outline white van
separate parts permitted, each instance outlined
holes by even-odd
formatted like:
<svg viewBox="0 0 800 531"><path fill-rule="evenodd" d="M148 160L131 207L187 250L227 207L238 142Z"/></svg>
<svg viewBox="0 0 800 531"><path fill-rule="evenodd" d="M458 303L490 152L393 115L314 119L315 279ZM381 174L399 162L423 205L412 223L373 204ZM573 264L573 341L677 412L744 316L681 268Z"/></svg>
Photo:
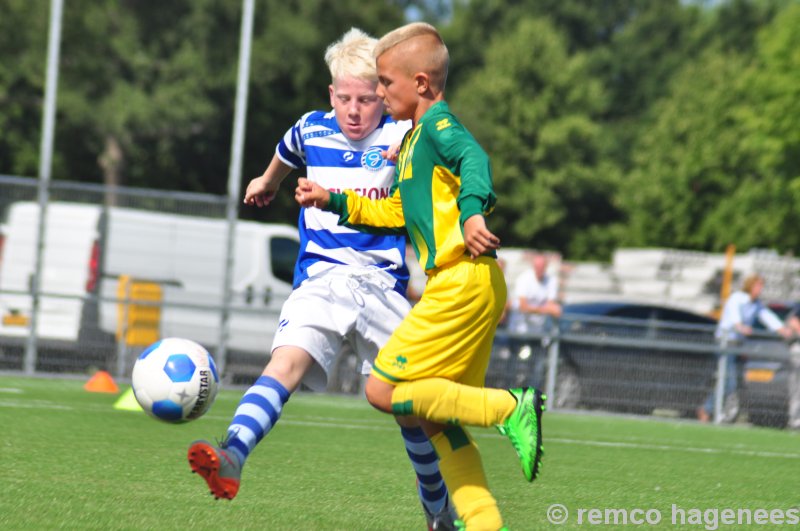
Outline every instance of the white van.
<svg viewBox="0 0 800 531"><path fill-rule="evenodd" d="M217 345L220 333L219 310L223 303L223 286L228 228L226 220L159 213L116 207L108 210L101 222L102 232L99 289L99 328L109 333L117 333L119 324L119 305L116 301L120 278L127 276L137 282L154 283L161 287L163 305L160 318L161 337L187 337L207 346ZM236 227L233 269L229 349L267 353L282 305L292 290L292 280L299 244L297 228L286 225L239 221Z"/></svg>
<svg viewBox="0 0 800 531"><path fill-rule="evenodd" d="M128 277L135 282L154 283L160 287L162 307L158 324L161 337L175 336L190 338L212 348L218 345L228 227L226 220L169 214L118 207L53 202L49 204L41 285L42 295L37 327L40 344L70 347L80 356L93 347L107 350L113 347L111 340L119 331L124 314L117 299L120 278ZM270 346L280 308L291 291L293 272L299 246L298 230L293 226L240 221L236 224L229 344L229 349L266 353ZM10 204L3 230L3 259L0 265L0 342L28 336L31 304L30 286L34 268L36 233L40 208L33 201ZM94 345L82 344L85 337L95 337ZM96 339L98 330L105 336L103 340Z"/></svg>
<svg viewBox="0 0 800 531"><path fill-rule="evenodd" d="M39 290L47 296L41 297L38 328L40 338L56 342L73 343L78 340L83 302L86 292L92 246L98 235L97 231L100 209L96 206L66 203L50 203L48 213L43 254L44 265ZM0 229L3 246L3 259L0 266L0 338L15 339L21 344L30 331L31 290L33 279L40 206L34 202L18 202L9 206L5 222Z"/></svg>

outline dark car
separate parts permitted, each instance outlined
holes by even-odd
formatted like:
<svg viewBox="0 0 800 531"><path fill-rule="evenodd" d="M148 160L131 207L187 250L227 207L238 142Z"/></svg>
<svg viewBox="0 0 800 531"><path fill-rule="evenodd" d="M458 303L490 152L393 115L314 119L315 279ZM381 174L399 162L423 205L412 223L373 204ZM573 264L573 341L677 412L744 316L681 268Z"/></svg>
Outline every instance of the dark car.
<svg viewBox="0 0 800 531"><path fill-rule="evenodd" d="M741 407L750 422L757 425L777 427L785 427L788 418L789 373L791 369L789 361L769 359L752 356L744 356L741 392ZM744 346L762 352L770 351L779 355L788 355L791 349L798 349L800 345L791 345L774 334L768 333L759 321L754 326L754 338L745 342ZM792 304L772 303L768 307L782 319L786 318L792 309Z"/></svg>
<svg viewBox="0 0 800 531"><path fill-rule="evenodd" d="M598 409L610 411L649 414L657 410L691 417L713 387L716 366L714 332L716 321L710 317L671 307L627 302L594 302L564 305L562 317L550 333L528 340L528 350L504 360L499 356L491 362L486 383L491 385L502 367L516 373L528 371L523 379L542 388L546 385L548 351L557 346L558 362L555 392L555 407Z"/></svg>

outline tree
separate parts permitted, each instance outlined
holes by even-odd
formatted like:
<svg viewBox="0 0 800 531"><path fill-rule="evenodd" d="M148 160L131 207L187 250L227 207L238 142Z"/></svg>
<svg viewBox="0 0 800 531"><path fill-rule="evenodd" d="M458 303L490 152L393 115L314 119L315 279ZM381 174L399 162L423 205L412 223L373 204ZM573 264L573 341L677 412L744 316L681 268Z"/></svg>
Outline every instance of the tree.
<svg viewBox="0 0 800 531"><path fill-rule="evenodd" d="M800 166L797 155L800 144L796 124L800 123L799 86L800 57L796 51L800 43L795 31L800 20L800 7L796 4L786 9L760 32L755 53L726 53L712 47L697 61L685 67L670 86L671 95L655 106L651 125L634 150L635 169L619 195L631 223L624 243L634 245L661 245L720 251L730 242L740 247L776 247L782 250L794 249L800 241L795 232L784 230L800 221L796 205L800 195Z"/></svg>
<svg viewBox="0 0 800 531"><path fill-rule="evenodd" d="M48 14L47 3L22 0L3 0L0 10L3 14L0 20L0 116L0 173L33 176L38 173L38 157L41 127L48 28L47 18Z"/></svg>
<svg viewBox="0 0 800 531"><path fill-rule="evenodd" d="M672 81L670 96L654 106L652 123L645 128L633 152L633 169L620 192L620 200L628 214L628 227L624 245L658 245L698 249L717 250L727 242L716 240L706 223L710 215L719 205L720 198L735 190L737 180L747 177L752 166L752 154L741 150L739 135L735 128L737 109L741 108L745 91L741 81L746 66L740 58L710 52L687 67Z"/></svg>
<svg viewBox="0 0 800 531"><path fill-rule="evenodd" d="M753 172L750 179L743 181L732 197L724 198L716 217L716 226L730 234L732 228L736 243L748 246L773 247L781 251L795 252L800 246L800 233L786 228L799 226L800 220L800 132L797 125L800 121L800 38L797 29L800 25L800 4L796 2L788 5L758 33L755 66L749 71L744 83L749 103L738 115L744 147L753 153Z"/></svg>
<svg viewBox="0 0 800 531"><path fill-rule="evenodd" d="M601 128L594 118L605 110L606 98L601 85L589 77L584 55L568 56L563 37L546 21L525 17L510 31L496 37L487 47L485 65L456 88L452 100L454 108L492 157L495 186L500 206L492 216L494 229L506 244L548 248L597 256L606 252L580 236L594 225L607 223L618 215L610 202L617 172L602 151Z"/></svg>
<svg viewBox="0 0 800 531"><path fill-rule="evenodd" d="M110 184L204 191L203 171L225 168L222 163L203 165L204 154L193 148L204 143L207 135L215 133L214 118L218 110L209 96L223 84L229 87L234 71L227 62L236 58L235 31L238 12L234 7L212 9L209 1L135 2L73 0L66 3L64 12L56 148L66 162L54 170L54 177ZM229 60L215 64L207 60L211 50Z"/></svg>

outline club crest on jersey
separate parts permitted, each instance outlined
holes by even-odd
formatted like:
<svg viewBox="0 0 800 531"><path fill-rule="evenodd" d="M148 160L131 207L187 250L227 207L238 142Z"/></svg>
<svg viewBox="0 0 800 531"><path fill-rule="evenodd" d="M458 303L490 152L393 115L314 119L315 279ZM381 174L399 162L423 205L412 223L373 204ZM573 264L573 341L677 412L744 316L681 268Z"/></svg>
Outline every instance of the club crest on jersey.
<svg viewBox="0 0 800 531"><path fill-rule="evenodd" d="M406 369L407 359L405 356L401 355L397 355L396 357L390 364L394 367L402 371Z"/></svg>
<svg viewBox="0 0 800 531"><path fill-rule="evenodd" d="M378 171L386 166L387 162L381 154L382 150L380 147L371 147L362 154L361 161L362 167L370 171Z"/></svg>

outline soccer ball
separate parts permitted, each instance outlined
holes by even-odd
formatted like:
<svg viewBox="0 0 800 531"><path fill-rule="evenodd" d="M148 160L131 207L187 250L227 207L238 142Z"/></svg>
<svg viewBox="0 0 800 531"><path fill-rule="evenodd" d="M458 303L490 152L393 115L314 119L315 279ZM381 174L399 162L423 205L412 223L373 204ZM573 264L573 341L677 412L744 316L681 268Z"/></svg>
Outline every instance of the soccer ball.
<svg viewBox="0 0 800 531"><path fill-rule="evenodd" d="M205 348L193 341L181 338L165 338L154 343L145 349L139 356L134 365L132 375L132 386L136 399L146 413L160 420L173 423L187 422L198 418L208 411L214 400L218 391L219 379L216 367L212 357Z"/></svg>

